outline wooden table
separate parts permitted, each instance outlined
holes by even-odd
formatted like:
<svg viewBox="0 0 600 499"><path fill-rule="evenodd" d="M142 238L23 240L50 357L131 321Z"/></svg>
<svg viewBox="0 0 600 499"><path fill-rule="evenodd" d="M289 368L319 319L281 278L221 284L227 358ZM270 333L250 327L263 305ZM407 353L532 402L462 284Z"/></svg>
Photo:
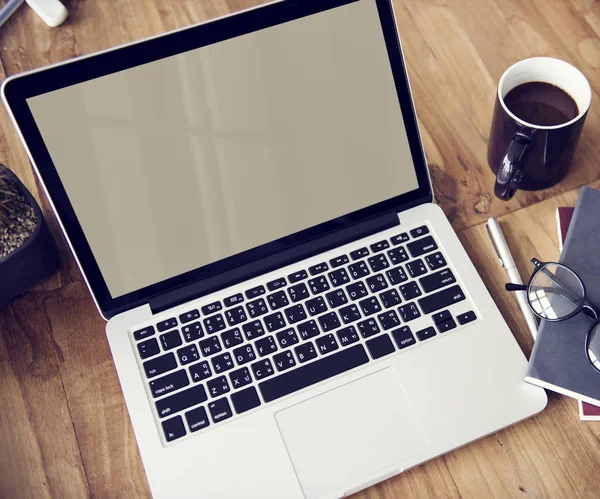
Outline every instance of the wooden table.
<svg viewBox="0 0 600 499"><path fill-rule="evenodd" d="M529 258L558 259L555 207L575 204L580 185L600 186L600 3L596 0L396 0L395 8L437 200L448 216L527 356L533 343L513 296L502 290L506 277L498 265L482 224L490 216L499 217L523 277L530 274ZM100 318L3 107L0 111L0 161L12 167L41 202L61 251L62 270L0 312L0 497L149 496L149 490ZM356 497L497 496L598 496L600 484L600 423L579 422L576 401L551 393L547 409L539 415L359 493ZM593 102L570 174L556 188L536 192L520 192L508 203L493 198L493 177L486 163L486 148L497 80L507 67L518 60L535 55L557 56L576 65L586 74L594 89ZM118 2L68 0L70 19L61 28L49 29L24 5L0 30L0 58L2 77L170 30L261 3L256 0L122 0Z"/></svg>

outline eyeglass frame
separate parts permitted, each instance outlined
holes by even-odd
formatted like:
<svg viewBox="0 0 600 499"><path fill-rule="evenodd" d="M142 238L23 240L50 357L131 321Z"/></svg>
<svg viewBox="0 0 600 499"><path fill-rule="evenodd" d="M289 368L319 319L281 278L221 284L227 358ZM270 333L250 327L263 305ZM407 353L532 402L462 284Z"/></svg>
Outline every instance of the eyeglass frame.
<svg viewBox="0 0 600 499"><path fill-rule="evenodd" d="M533 257L531 261L535 268L527 284L505 283L505 289L510 292L517 291L528 291L536 275L548 265L556 265L564 268L568 270L577 278L582 289L583 294L581 302L575 309L564 317L556 318L550 318L544 317L535 310L531 303L528 292L526 297L528 305L534 314L542 320L553 322L558 322L567 320L582 312L593 321L586 334L585 347L585 354L592 367L600 374L600 357L596 356L599 366L596 366L590 357L589 352L589 347L591 339L591 334L594 329L600 325L600 308L587 299L587 295L585 285L579 275L572 269L568 266L558 262L543 262ZM546 276L553 282L566 291L553 277Z"/></svg>

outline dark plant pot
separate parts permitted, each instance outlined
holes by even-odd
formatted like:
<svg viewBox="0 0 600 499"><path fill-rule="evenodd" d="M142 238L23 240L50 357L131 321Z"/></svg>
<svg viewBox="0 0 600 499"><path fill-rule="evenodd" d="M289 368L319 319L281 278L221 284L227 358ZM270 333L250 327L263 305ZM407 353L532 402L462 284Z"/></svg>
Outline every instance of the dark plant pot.
<svg viewBox="0 0 600 499"><path fill-rule="evenodd" d="M29 191L12 171L0 164L0 169L5 169L10 180L14 181L13 185L26 200L35 212L37 224L33 234L18 248L10 253L5 257L0 259L0 309L6 306L16 297L41 280L50 276L58 269L59 259L56 245L38 204Z"/></svg>

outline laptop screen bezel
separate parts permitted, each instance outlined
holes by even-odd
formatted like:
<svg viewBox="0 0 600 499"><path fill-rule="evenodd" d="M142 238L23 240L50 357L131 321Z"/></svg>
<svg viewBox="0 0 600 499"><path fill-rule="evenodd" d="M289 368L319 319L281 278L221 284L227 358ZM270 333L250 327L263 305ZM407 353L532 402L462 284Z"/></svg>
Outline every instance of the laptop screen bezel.
<svg viewBox="0 0 600 499"><path fill-rule="evenodd" d="M361 0L282 0L228 16L161 35L10 78L3 85L3 97L22 136L31 159L50 198L100 311L104 317L147 303L150 298L203 279L316 239L324 235L391 211L397 212L407 207L432 200L432 193L396 26L391 0L375 0L377 6L419 187L414 190L243 252L118 297L111 295L95 258L26 101L28 98L229 39Z"/></svg>

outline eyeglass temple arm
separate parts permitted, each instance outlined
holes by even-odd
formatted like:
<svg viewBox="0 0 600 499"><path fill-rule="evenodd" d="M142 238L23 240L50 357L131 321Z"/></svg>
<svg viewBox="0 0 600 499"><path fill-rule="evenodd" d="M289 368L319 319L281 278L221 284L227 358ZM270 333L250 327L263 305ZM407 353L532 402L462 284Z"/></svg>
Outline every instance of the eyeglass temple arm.
<svg viewBox="0 0 600 499"><path fill-rule="evenodd" d="M528 287L526 286L528 285L511 283L506 283L504 288L508 291L526 291Z"/></svg>

